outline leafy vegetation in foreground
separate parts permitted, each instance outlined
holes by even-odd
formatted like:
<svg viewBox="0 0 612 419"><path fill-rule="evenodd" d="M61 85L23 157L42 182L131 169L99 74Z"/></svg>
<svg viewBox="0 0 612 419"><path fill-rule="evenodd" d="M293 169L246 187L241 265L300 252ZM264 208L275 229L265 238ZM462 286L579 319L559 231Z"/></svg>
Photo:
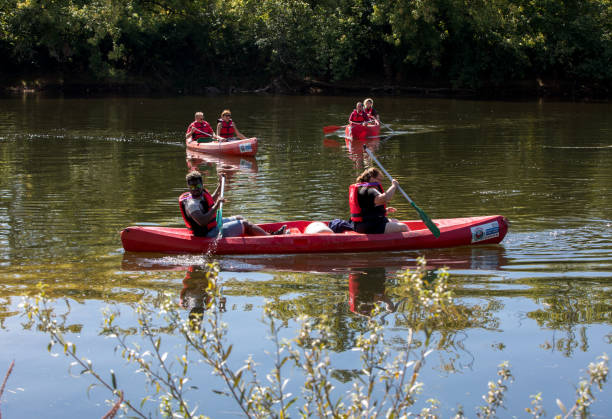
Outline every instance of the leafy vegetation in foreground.
<svg viewBox="0 0 612 419"><path fill-rule="evenodd" d="M76 346L65 338L61 315L57 315L43 289L38 297L24 303L24 312L30 320L30 326L35 325L50 335L49 352L59 345L65 355L73 360L72 365L93 376L96 382L109 390L115 398L108 418L122 408L127 415L148 418L152 412L141 411L145 401L150 399L158 402L159 412L164 417L202 417L197 411L196 403L188 398L189 391L196 398L189 376L189 371L202 362L225 383L226 389L221 393L233 399L246 417L278 417L303 416L352 418L357 417L439 417L440 401L430 399L420 411L411 411L424 384L417 380L429 354L439 349L432 344L432 331L461 315L463 311L454 304L452 294L447 285L448 274L443 270L429 282L424 259L420 259L418 269L399 275L396 293L401 299L395 308L405 314L411 323L402 341L390 340L385 334L383 307L375 307L368 317L366 330L358 335L354 349L360 353L361 368L351 389L344 395L335 389L330 354L331 329L329 319L301 317L297 337L283 341L279 336L283 328L271 306L265 308L265 321L275 348L272 370L262 379L254 359L247 359L241 368L232 369L229 362L233 346L226 341L227 325L222 322L224 302L217 285L218 265L207 265L207 274L202 280L210 299L206 310L193 312L185 319L172 295L159 295L155 301L144 301L137 305L138 326L125 329L117 325L118 313L109 311L105 316L103 333L117 340L117 350L128 363L134 364L145 377L150 393L140 404L129 401L129 392L122 390L117 375L111 370L109 379L95 369L91 360L78 357ZM599 362L590 364L587 369L588 377L578 384L576 401L569 409L558 399L557 403L563 414L556 417L588 417L591 404L595 401L593 390L596 386L600 391L608 376L608 358L604 354ZM493 418L504 405L504 397L512 378L509 365L505 362L499 365L497 381L488 382L488 391L483 397L484 403L475 413L478 418ZM169 354L163 351L162 335L175 332L184 338L184 353ZM287 373L290 368L304 378L299 396L287 392ZM541 395L536 393L526 411L531 417L538 418L544 415ZM455 418L466 417L460 407ZM399 344L402 350L392 351Z"/></svg>
<svg viewBox="0 0 612 419"><path fill-rule="evenodd" d="M564 82L575 91L590 85L592 95L609 92L612 85L612 3L608 0L541 1L525 0L379 0L159 0L154 2L129 0L3 0L0 4L0 52L4 58L0 74L0 83L6 85L42 79L59 83L102 82L143 83L150 87L182 89L196 93L208 85L259 87L273 79L291 83L315 79L322 81L366 80L395 85L414 83L442 85L460 88L483 88L524 80L539 81L541 86Z"/></svg>

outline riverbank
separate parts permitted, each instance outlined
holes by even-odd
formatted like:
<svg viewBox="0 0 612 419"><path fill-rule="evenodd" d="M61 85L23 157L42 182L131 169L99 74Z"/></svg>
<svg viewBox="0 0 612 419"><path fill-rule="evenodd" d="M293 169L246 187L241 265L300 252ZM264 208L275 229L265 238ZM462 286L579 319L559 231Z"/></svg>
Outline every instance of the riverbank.
<svg viewBox="0 0 612 419"><path fill-rule="evenodd" d="M565 80L544 80L539 78L531 80L519 80L496 85L485 83L475 88L455 87L451 82L416 82L390 83L383 80L361 79L333 82L311 79L289 79L279 78L259 83L249 80L236 83L221 83L215 86L187 86L154 80L104 81L87 80L67 81L57 78L38 78L0 86L0 90L6 95L29 93L42 93L52 95L65 94L78 96L114 94L127 95L202 95L247 94L314 95L338 95L367 94L375 96L406 96L410 97L479 99L490 100L530 100L543 98L568 101L609 101L612 97L612 88L595 83L591 84Z"/></svg>

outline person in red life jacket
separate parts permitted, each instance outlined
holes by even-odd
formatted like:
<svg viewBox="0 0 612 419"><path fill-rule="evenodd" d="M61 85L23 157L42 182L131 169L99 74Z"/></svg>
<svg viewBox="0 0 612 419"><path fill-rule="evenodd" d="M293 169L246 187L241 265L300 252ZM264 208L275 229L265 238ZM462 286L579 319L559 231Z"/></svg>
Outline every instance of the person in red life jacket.
<svg viewBox="0 0 612 419"><path fill-rule="evenodd" d="M186 133L186 139L190 139L190 141L196 141L200 143L212 142L214 140L222 140L222 138L216 135L208 122L204 120L204 114L201 112L195 112L195 119L188 127Z"/></svg>
<svg viewBox="0 0 612 419"><path fill-rule="evenodd" d="M350 126L357 125L366 125L369 120L368 114L364 111L364 107L362 102L357 102L355 108L350 115L348 122Z"/></svg>
<svg viewBox="0 0 612 419"><path fill-rule="evenodd" d="M368 234L377 234L403 232L409 231L408 226L393 219L387 219L386 214L396 212L395 208L386 206L392 198L398 186L398 182L393 178L391 187L385 192L381 184L383 177L382 173L376 168L368 168L356 179L356 183L349 187L349 203L351 214L351 218L356 232Z"/></svg>
<svg viewBox="0 0 612 419"><path fill-rule="evenodd" d="M183 193L179 198L179 202L180 210L186 225L192 231L195 236L215 238L220 232L216 222L216 213L219 207L220 203L226 201L218 195L220 195L220 189L219 185L212 195L203 187L203 182L201 173L194 170L187 174L186 179L190 192ZM285 234L286 226L283 226L278 230L272 233L267 232L258 226L253 224L246 220L241 216L234 216L232 217L223 217L222 234L223 237L252 236L260 236L281 234Z"/></svg>
<svg viewBox="0 0 612 419"><path fill-rule="evenodd" d="M378 114L376 110L374 109L373 104L373 100L370 98L366 98L363 103L364 105L364 110L366 114L367 114L370 122L374 122L377 125L381 124L380 123L380 119Z"/></svg>
<svg viewBox="0 0 612 419"><path fill-rule="evenodd" d="M228 109L224 109L222 113L217 125L216 134L223 138L227 141L238 138L239 139L247 139L242 133L240 133L236 125L231 118L231 111Z"/></svg>

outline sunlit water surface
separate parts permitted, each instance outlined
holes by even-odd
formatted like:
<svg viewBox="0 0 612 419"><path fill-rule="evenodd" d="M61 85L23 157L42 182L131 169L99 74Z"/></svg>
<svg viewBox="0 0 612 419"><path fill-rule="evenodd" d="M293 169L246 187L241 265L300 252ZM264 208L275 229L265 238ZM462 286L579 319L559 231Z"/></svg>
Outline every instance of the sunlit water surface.
<svg viewBox="0 0 612 419"><path fill-rule="evenodd" d="M555 398L570 406L575 399L574 388L589 363L611 350L612 274L612 105L603 104L471 102L467 101L378 97L375 104L385 124L382 140L371 143L379 158L417 204L433 218L502 214L510 220L509 234L499 246L368 254L219 257L222 292L227 299L228 340L234 344L231 362L238 366L251 354L266 373L272 365L267 327L261 322L265 304L275 307L286 321L283 337L295 337L298 314L334 318L333 362L337 387L342 391L359 376L358 354L351 350L367 319L357 307L368 307L385 296L393 300L397 272L415 267L418 256L426 256L432 271L448 266L457 304L485 307L484 315L466 327L433 333L440 350L431 355L419 379L426 384L415 410L431 397L441 400L443 417L451 416L460 404L471 418L502 360L509 360L515 380L509 390L502 417L523 416L531 395L541 392L548 416L560 413ZM41 282L66 315L69 339L105 373L114 368L127 397L137 401L146 393L142 377L133 373L113 351L114 342L99 335L103 307L118 308L126 325L135 317L130 306L142 297L166 291L179 296L185 277L208 262L204 255L144 255L123 253L118 232L129 225L181 226L177 202L188 168L197 167L206 174L205 184L214 190L217 172L228 176L224 215L240 214L255 222L348 217L347 189L367 163L360 147L348 146L340 135L323 136L322 126L344 124L356 97L268 97L250 96L163 98L50 98L27 96L0 100L0 379L15 360L0 407L5 417L101 417L109 408L103 401L110 395L96 387L87 396L88 376L70 377L69 360L47 354L48 336L25 326L18 306L24 296L34 296ZM186 158L183 132L197 109L212 123L227 106L243 134L260 138L260 151L253 159ZM193 372L200 389L187 396L199 403L200 411L215 418L241 415L231 400L210 391L223 388L204 368ZM385 315L385 331L391 336L406 336L407 326L400 312ZM591 411L598 417L607 417L612 409L609 383ZM418 217L398 193L393 202L403 220ZM299 380L294 379L288 387L299 395ZM168 335L169 350L181 342Z"/></svg>

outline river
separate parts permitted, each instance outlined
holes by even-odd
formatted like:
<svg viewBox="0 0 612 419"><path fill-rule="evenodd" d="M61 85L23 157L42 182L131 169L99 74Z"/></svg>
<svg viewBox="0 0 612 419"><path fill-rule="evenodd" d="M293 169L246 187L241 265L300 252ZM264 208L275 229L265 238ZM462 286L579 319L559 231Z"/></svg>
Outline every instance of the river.
<svg viewBox="0 0 612 419"><path fill-rule="evenodd" d="M392 298L398 272L415 267L418 256L425 256L432 270L447 266L456 303L484 309L480 319L454 329L447 341L438 336L439 350L429 358L420 378L425 384L419 405L431 396L441 401L441 416L449 418L460 404L471 418L502 360L509 360L515 383L510 384L502 417L523 416L531 395L541 392L548 415L558 414L557 397L570 407L575 399L575 387L588 364L612 349L612 104L584 103L469 101L465 100L383 97L374 100L385 126L381 140L375 145L378 158L417 204L432 218L503 214L510 222L509 233L500 245L454 249L363 254L218 257L223 293L227 299L228 340L234 344L232 358L238 365L251 354L266 372L271 368L267 327L262 323L263 307L271 304L283 312L287 338L295 335L298 314L334 317L333 365L339 369L338 387L357 376L354 351L356 333L364 328L365 318L354 305L358 299L369 305L383 294ZM176 256L125 254L118 235L128 225L181 226L177 198L185 189L184 176L191 167L199 167L210 190L215 188L217 172L228 176L224 215L240 214L255 222L348 217L347 189L367 163L361 150L349 148L341 136L322 134L323 126L344 124L358 97L242 96L137 98L60 98L29 94L0 100L0 380L13 359L16 363L0 403L0 412L7 417L102 417L109 407L103 401L111 396L100 388L87 393L91 377L69 375L69 359L53 357L45 350L49 337L25 324L19 305L23 298L37 295L37 283L44 283L57 306L67 307L67 334L102 371L122 371L124 363L99 331L104 307L113 306L130 319L131 305L143 296L181 291L186 274L208 262L204 255ZM184 131L199 109L211 123L228 107L242 133L260 138L258 155L252 159L186 158ZM240 413L230 401L203 384L191 396L200 401L200 411L212 417L234 417ZM607 417L612 409L609 384L592 407L592 414ZM128 395L142 392L142 379L126 370L120 380ZM402 334L407 327L397 312L384 317L387 333ZM398 193L392 202L402 220L418 218L408 203Z"/></svg>

